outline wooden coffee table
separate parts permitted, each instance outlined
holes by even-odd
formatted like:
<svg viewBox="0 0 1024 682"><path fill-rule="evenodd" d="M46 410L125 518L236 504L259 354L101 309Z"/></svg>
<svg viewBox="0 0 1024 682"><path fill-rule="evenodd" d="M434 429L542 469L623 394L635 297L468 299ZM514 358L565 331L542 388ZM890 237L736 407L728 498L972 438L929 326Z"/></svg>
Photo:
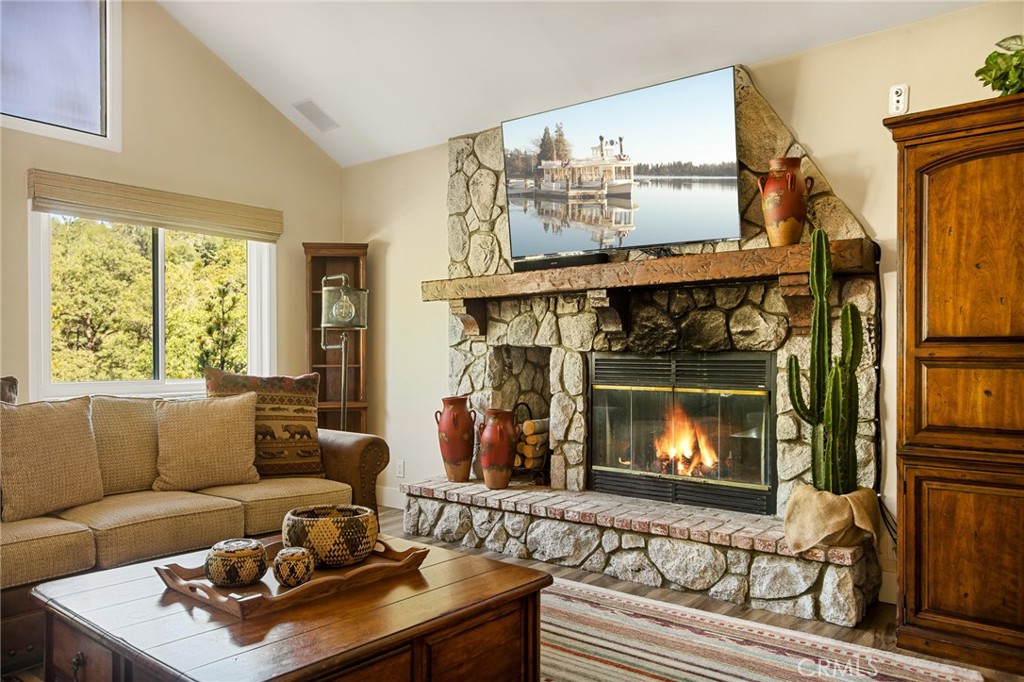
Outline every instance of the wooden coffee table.
<svg viewBox="0 0 1024 682"><path fill-rule="evenodd" d="M539 590L553 582L549 573L432 546L420 569L332 593L242 620L166 588L152 567L174 562L183 566L201 566L207 553L203 551L51 581L32 590L46 610L46 680L145 682L151 680L207 680L213 682L236 680L453 680L539 680ZM416 542L382 536L396 551L421 546Z"/></svg>

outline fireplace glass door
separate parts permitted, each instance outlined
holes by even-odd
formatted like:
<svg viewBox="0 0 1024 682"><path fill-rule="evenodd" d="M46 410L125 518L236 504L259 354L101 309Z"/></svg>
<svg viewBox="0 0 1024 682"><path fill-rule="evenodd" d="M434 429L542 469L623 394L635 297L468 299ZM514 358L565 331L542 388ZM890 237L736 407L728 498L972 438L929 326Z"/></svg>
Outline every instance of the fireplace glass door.
<svg viewBox="0 0 1024 682"><path fill-rule="evenodd" d="M758 511L771 495L774 461L774 410L772 404L774 355L769 353L720 353L712 354L678 354L651 358L620 354L595 354L591 367L590 460L591 487L610 492Z"/></svg>

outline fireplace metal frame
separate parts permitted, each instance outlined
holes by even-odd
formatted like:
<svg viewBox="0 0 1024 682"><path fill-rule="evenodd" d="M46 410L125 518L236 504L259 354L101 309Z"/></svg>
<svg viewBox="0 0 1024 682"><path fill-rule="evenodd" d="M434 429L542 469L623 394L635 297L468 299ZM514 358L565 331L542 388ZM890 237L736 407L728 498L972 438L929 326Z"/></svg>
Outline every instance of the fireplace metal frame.
<svg viewBox="0 0 1024 682"><path fill-rule="evenodd" d="M595 352L588 354L588 405L594 405L593 384L598 383L627 382L635 386L678 386L673 379L684 373L691 387L700 388L752 388L751 380L764 381L758 387L768 391L765 473L767 489L719 483L701 479L666 477L638 472L622 473L593 469L592 430L588 425L587 448L587 488L595 491L660 501L711 507L767 515L775 513L777 486L777 457L776 424L777 419L776 366L776 352L737 352L713 353L680 352L650 356L613 352ZM706 371L722 360L732 363L744 360L744 371L735 373L732 380L718 373L711 379ZM625 361L617 376L601 364L606 360ZM763 374L750 372L756 366L763 367ZM638 374L630 367L643 368L644 373ZM703 374L696 369L702 366L706 368Z"/></svg>

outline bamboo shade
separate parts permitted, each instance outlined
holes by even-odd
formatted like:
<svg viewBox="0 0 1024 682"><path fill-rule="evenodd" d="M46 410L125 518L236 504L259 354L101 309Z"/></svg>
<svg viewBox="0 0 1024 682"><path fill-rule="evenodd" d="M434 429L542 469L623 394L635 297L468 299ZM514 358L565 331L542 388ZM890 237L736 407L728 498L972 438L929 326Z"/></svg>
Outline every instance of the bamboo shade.
<svg viewBox="0 0 1024 682"><path fill-rule="evenodd" d="M283 232L283 212L275 210L91 179L36 169L28 171L28 187L32 210L91 219L149 226L264 242L276 242Z"/></svg>

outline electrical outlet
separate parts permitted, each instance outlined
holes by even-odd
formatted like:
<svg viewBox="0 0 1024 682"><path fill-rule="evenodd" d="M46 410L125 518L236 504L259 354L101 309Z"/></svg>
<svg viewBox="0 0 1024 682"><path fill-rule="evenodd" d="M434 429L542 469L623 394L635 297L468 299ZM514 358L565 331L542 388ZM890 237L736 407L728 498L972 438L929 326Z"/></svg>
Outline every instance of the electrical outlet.
<svg viewBox="0 0 1024 682"><path fill-rule="evenodd" d="M891 115L900 115L908 113L909 109L908 105L909 101L909 86L906 84L898 84L890 87L889 91L888 112Z"/></svg>
<svg viewBox="0 0 1024 682"><path fill-rule="evenodd" d="M395 465L395 474L397 478L405 478L405 460L396 460Z"/></svg>

